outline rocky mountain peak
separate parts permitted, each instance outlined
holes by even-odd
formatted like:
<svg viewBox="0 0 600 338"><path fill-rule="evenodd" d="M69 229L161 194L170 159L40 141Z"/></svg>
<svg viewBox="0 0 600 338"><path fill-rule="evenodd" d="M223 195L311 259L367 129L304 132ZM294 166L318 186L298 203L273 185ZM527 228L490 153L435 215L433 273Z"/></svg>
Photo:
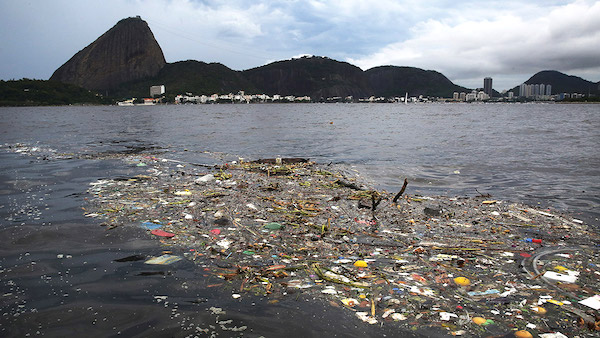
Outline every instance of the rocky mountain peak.
<svg viewBox="0 0 600 338"><path fill-rule="evenodd" d="M109 90L117 87L123 83L156 76L166 63L163 53L147 23L139 17L131 17L122 20L92 43L77 53L69 60L55 71L49 80L75 84L90 90Z"/></svg>

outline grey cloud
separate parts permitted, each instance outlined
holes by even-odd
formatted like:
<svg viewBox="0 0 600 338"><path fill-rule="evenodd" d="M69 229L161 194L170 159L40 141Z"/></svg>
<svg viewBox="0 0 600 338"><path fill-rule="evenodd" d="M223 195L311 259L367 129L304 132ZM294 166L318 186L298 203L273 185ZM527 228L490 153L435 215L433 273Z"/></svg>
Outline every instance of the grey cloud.
<svg viewBox="0 0 600 338"><path fill-rule="evenodd" d="M0 1L0 26L3 32L15 31L14 35L3 34L0 38L0 57L4 62L0 69L0 78L24 77L48 78L53 70L125 16L140 15L148 21L169 62L190 59L222 63L234 69L245 69L261 65L267 62L306 53L346 60L364 68L386 64L413 66L441 71L453 81L464 80L464 85L479 84L478 77L491 76L499 79L525 77L539 70L551 68L564 71L571 69L593 75L600 59L596 46L600 45L599 37L591 33L600 32L600 3L589 0L517 0L480 2L473 0L454 1L384 0L373 2L358 0L306 1L281 0L269 1L229 0L177 1L159 0L146 2L125 0L112 0L109 5L100 0L80 1L57 0L53 2L34 0L28 2ZM76 10L77 16L63 15ZM26 45L17 39L31 41ZM544 24L544 18L551 24Z"/></svg>

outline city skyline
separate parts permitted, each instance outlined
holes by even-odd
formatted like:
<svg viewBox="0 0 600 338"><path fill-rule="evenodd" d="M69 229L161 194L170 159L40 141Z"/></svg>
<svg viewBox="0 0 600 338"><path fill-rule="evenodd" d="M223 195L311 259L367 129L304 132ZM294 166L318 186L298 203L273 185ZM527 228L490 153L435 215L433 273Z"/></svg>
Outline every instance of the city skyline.
<svg viewBox="0 0 600 338"><path fill-rule="evenodd" d="M490 1L484 9L475 0L422 2L385 0L377 3L354 1L169 1L165 0L145 1L113 0L108 2L59 0L51 2L36 0L25 2L9 0L0 3L1 23L4 34L0 36L1 50L0 80L25 78L48 79L52 73L72 56L124 18L139 15L148 22L169 63L191 59L207 62L218 62L236 70L250 69L275 61L306 55L320 55L357 65L363 70L382 65L406 66L439 71L456 84L470 88L480 88L484 77L493 78L493 89L500 92L517 86L539 71L554 70L595 82L600 81L600 51L596 47L600 42L600 2L585 0L521 1Z"/></svg>

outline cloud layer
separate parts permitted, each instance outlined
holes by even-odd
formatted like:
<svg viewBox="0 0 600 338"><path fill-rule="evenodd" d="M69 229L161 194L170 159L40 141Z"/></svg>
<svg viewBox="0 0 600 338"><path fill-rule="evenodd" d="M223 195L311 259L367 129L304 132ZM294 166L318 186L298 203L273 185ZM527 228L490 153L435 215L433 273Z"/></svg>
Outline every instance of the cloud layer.
<svg viewBox="0 0 600 338"><path fill-rule="evenodd" d="M480 83L484 76L517 78L522 75L531 75L539 70L552 69L589 75L597 79L600 69L600 24L600 3L589 3L582 0L574 3L544 9L540 8L530 8L522 12L499 11L492 17L462 18L458 15L454 16L453 20L433 19L418 23L412 27L410 38L386 45L374 53L348 61L365 68L384 64L405 65L427 68L432 66L458 83ZM539 15L531 15L537 11Z"/></svg>
<svg viewBox="0 0 600 338"><path fill-rule="evenodd" d="M28 77L48 78L54 70L124 17L139 15L148 22L162 48L168 62L190 59L222 63L234 69L246 69L302 54L322 55L356 64L364 69L382 65L412 66L440 71L456 83L468 87L480 87L484 76L494 77L494 87L499 90L518 85L540 70L553 69L595 81L600 80L600 12L600 2L587 0L491 1L482 2L473 0L453 1L381 0L374 2L354 0L286 0L174 1L166 0L144 1L139 0L79 1L60 0L50 1L37 0L29 1L8 0L0 3L0 27L4 33L0 37L0 79Z"/></svg>

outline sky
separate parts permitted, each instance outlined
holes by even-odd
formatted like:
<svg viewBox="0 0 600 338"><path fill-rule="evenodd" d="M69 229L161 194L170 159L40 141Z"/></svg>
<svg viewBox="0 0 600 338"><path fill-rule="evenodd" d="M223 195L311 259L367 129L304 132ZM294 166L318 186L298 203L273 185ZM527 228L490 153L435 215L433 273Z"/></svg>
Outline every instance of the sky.
<svg viewBox="0 0 600 338"><path fill-rule="evenodd" d="M0 80L28 78L48 79L57 68L112 27L121 19L138 15L148 23L168 62L191 60L221 63L237 71L261 66L271 62L306 55L317 55L348 62L364 70L381 65L411 66L440 72L456 84L470 88L483 87L483 77L493 77L493 88L500 91L517 86L541 70L556 70L595 82L600 81L600 1L580 0L379 0L375 1L345 0L221 0L30 0L1 0L0 8Z"/></svg>

